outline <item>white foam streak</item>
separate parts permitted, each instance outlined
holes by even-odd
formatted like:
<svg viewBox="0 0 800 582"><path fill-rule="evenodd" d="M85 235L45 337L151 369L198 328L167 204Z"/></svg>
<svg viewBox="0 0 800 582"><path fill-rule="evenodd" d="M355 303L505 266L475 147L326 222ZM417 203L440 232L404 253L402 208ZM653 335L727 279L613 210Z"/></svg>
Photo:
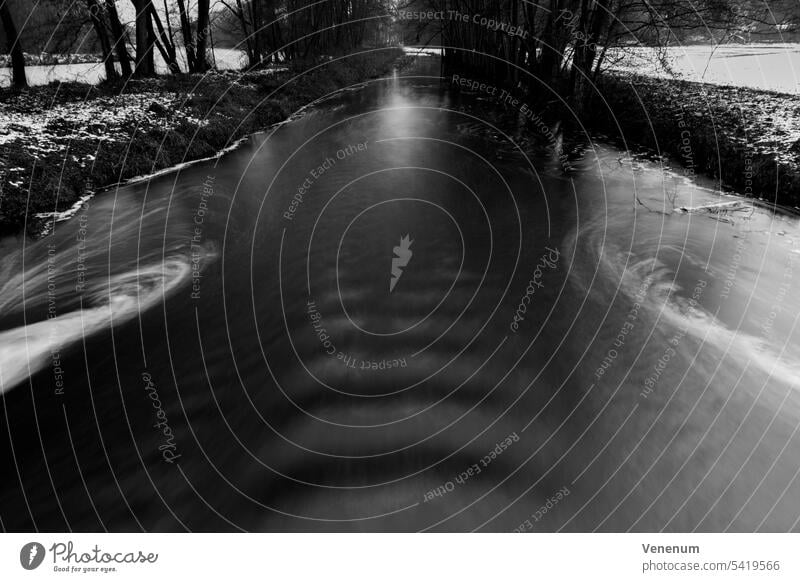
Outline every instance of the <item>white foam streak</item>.
<svg viewBox="0 0 800 582"><path fill-rule="evenodd" d="M0 333L0 393L7 391L21 383L31 375L50 365L56 366L62 350L86 337L133 319L139 314L161 303L164 298L179 288L191 275L191 266L184 257L168 259L164 262L110 277L108 284L89 295L89 301L95 305L52 318L16 328Z"/></svg>
<svg viewBox="0 0 800 582"><path fill-rule="evenodd" d="M780 350L764 339L741 330L729 328L711 314L698 305L690 307L687 301L676 295L682 289L674 281L674 273L653 259L649 259L630 266L625 270L623 288L630 299L635 300L636 289L640 288L646 276L651 276L653 281L648 290L644 305L654 313L660 313L661 319L678 329L682 329L706 346L713 346L725 354L731 361L744 362L748 361L776 379L791 385L800 385L800 362Z"/></svg>

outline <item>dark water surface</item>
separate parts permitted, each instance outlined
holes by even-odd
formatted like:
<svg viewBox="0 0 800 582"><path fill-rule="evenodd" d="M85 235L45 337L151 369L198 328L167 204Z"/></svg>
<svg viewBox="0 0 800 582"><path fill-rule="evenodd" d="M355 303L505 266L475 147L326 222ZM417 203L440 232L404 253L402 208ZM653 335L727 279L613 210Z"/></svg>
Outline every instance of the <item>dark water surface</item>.
<svg viewBox="0 0 800 582"><path fill-rule="evenodd" d="M699 214L664 214L634 208L634 193L651 208L664 207L665 194L678 193L678 204L693 207L720 200L711 191L658 164L636 159L597 140L571 152L566 173L559 159L567 143L554 127L552 149L527 146L529 133L483 96L452 92L433 66L343 92L221 158L105 193L53 234L3 258L0 323L2 399L0 518L6 530L514 530L797 530L800 516L799 298L794 277L800 234L796 220L758 210L727 223Z"/></svg>

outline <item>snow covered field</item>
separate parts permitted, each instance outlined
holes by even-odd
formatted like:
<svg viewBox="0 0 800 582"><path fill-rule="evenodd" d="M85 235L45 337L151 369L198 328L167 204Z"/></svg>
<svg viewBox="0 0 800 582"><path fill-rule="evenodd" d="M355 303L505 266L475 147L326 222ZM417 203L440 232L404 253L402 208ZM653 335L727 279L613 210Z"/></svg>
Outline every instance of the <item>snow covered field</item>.
<svg viewBox="0 0 800 582"><path fill-rule="evenodd" d="M92 84L96 84L105 78L104 64L98 62L57 65L31 66L26 67L26 72L29 85L34 86L46 85L52 82L80 82ZM239 69L246 63L246 57L244 51L217 48L213 53L213 61L218 69L223 70ZM0 68L0 87L9 87L11 82L11 68ZM160 56L156 53L156 67L159 73L167 73L167 68ZM184 70L186 69L185 63L181 63Z"/></svg>
<svg viewBox="0 0 800 582"><path fill-rule="evenodd" d="M671 47L667 53L667 60L674 74L682 80L796 94L800 93L800 44L764 44L752 45L730 44L716 47L704 45ZM619 70L632 71L658 77L669 77L668 73L659 67L652 50L644 48L624 49L626 61L618 66Z"/></svg>

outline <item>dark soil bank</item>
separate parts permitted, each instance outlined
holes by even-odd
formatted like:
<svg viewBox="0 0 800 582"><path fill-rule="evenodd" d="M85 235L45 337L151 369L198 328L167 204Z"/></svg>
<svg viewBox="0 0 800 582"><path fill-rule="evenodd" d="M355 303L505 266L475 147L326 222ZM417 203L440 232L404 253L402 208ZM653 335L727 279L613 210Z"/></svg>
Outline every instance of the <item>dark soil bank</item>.
<svg viewBox="0 0 800 582"><path fill-rule="evenodd" d="M334 60L315 67L296 66L278 71L234 72L215 72L205 75L184 75L93 86L75 83L56 83L18 93L0 91L0 218L0 234L12 234L24 229L31 235L40 232L49 214L69 209L82 197L98 189L182 163L212 156L243 137L285 119L303 106L338 89L385 74L404 59L401 49L386 49Z"/></svg>
<svg viewBox="0 0 800 582"><path fill-rule="evenodd" d="M600 96L592 106L592 126L625 141L624 146L633 149L641 147L675 158L691 173L704 174L716 179L722 189L731 189L740 194L795 208L800 206L800 97L750 89L641 77L617 77L607 74L600 83Z"/></svg>

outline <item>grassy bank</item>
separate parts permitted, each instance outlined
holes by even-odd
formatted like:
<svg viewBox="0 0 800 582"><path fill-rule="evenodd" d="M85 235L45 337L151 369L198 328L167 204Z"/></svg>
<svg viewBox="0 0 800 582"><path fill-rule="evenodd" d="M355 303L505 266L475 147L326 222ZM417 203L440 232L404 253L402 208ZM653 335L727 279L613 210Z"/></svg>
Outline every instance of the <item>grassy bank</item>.
<svg viewBox="0 0 800 582"><path fill-rule="evenodd" d="M83 196L106 186L182 163L212 156L240 138L285 119L302 106L340 88L385 74L404 58L400 49L387 49L328 62L317 68L296 66L281 71L215 72L204 75L171 76L96 86L76 83L53 84L20 92L0 91L0 234L12 234L24 229L31 235L41 231L43 219L35 215L65 211Z"/></svg>
<svg viewBox="0 0 800 582"><path fill-rule="evenodd" d="M648 149L676 160L690 173L703 174L714 178L722 189L729 189L743 195L794 208L800 206L800 97L764 91L637 76L629 77L606 75L600 83L600 91L608 106L598 100L593 104L591 125L610 135L624 140L627 147Z"/></svg>

